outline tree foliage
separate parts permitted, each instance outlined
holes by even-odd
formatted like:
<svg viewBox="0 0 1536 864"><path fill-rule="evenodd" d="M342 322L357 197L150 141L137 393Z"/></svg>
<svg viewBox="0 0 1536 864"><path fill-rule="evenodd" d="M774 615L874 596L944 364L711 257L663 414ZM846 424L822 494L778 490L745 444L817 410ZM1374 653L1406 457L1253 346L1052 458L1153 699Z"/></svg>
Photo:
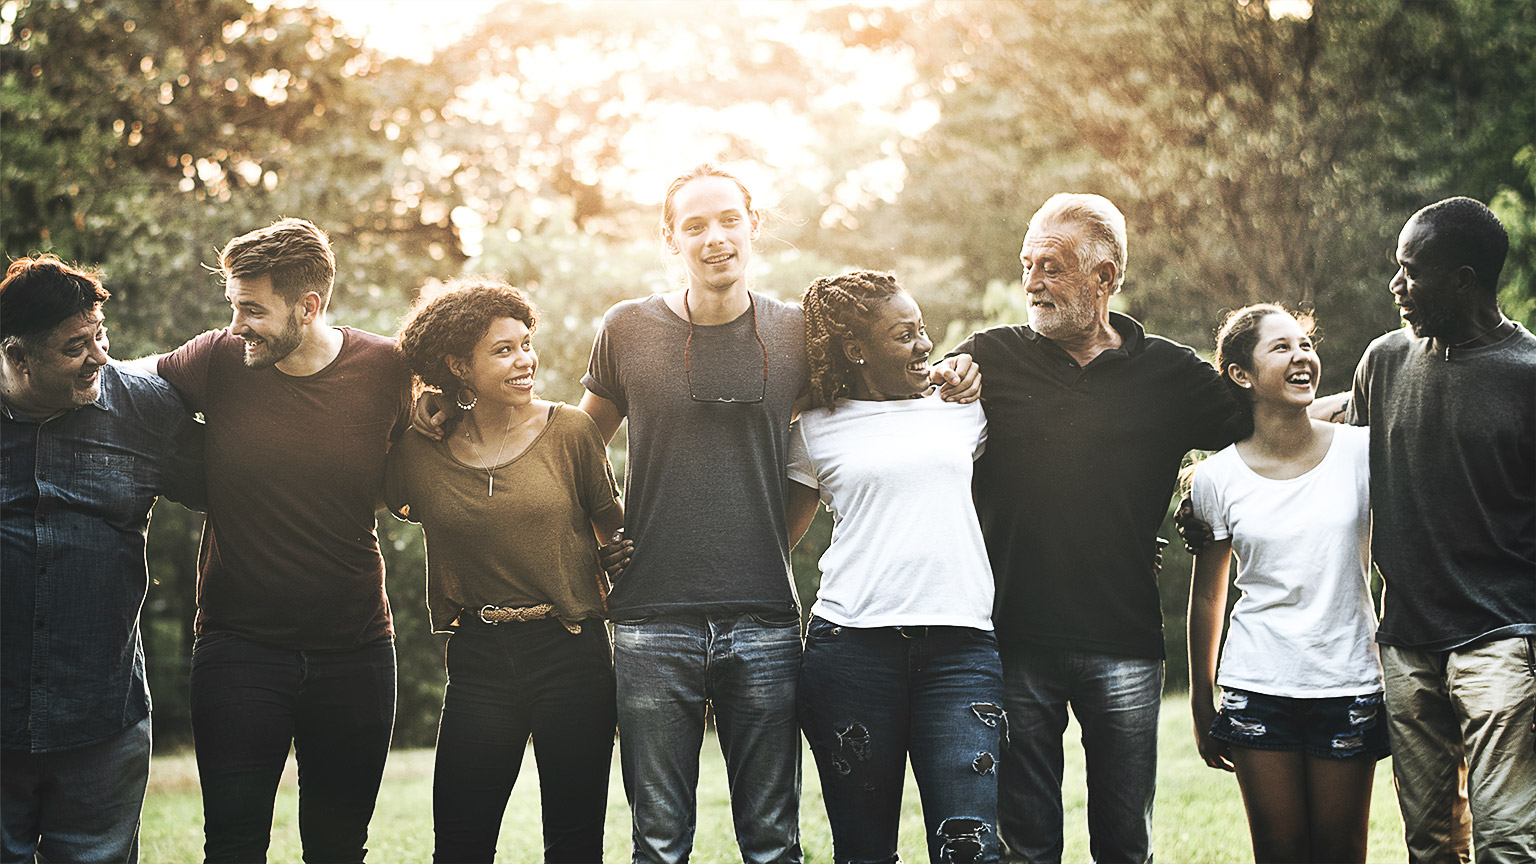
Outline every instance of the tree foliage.
<svg viewBox="0 0 1536 864"><path fill-rule="evenodd" d="M666 288L675 277L656 242L657 205L669 179L704 159L744 164L758 203L775 210L754 259L753 287L789 300L816 276L856 266L895 269L949 345L980 322L1023 320L1016 255L1028 216L1054 191L1098 191L1120 204L1130 223L1129 276L1119 304L1157 331L1205 348L1221 311L1263 298L1316 307L1325 330L1325 385L1341 389L1364 343L1397 323L1385 287L1397 227L1419 206L1453 193L1491 200L1514 241L1501 299L1507 312L1536 327L1536 58L1536 5L1495 0L1315 0L1309 17L1272 17L1264 0L1069 0L872 5L506 2L427 63L378 55L322 10L283 0L0 0L0 250L10 257L46 251L102 269L114 297L107 309L117 357L165 350L226 319L220 283L208 268L227 239L286 215L308 217L332 234L339 264L331 320L390 334L420 288L466 273L492 273L525 288L542 310L540 385L545 395L574 402L600 315L616 300ZM198 517L162 507L150 536L153 588L145 611L159 742L183 741ZM386 518L381 525L401 666L397 744L430 743L442 684L441 642L427 632L421 530ZM809 604L828 527L823 518L796 554L797 584ZM1182 607L1182 562L1163 578L1168 610ZM622 437L611 453L622 471Z"/></svg>
<svg viewBox="0 0 1536 864"><path fill-rule="evenodd" d="M1485 1L1318 0L1307 18L1272 17L1263 0L1220 2L1059 0L1049 3L918 6L874 18L836 8L822 17L853 43L910 47L920 70L910 98L937 101L942 119L909 149L910 181L874 233L889 232L929 256L958 255L976 300L988 283L1018 281L1017 249L1029 214L1054 191L1098 191L1118 203L1131 226L1125 308L1168 334L1206 348L1221 310L1265 299L1316 309L1331 342L1328 382L1341 387L1365 343L1396 322L1385 287L1397 229L1417 207L1455 193L1489 200L1502 188L1530 197L1532 181L1513 162L1536 128L1535 6Z"/></svg>

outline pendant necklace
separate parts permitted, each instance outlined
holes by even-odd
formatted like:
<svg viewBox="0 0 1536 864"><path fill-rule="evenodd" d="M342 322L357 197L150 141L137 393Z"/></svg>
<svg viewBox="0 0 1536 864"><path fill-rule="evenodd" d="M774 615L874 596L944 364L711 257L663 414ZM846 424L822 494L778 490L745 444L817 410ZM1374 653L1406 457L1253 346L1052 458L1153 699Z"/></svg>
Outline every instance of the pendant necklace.
<svg viewBox="0 0 1536 864"><path fill-rule="evenodd" d="M1501 314L1499 322L1489 329L1468 340L1452 345L1447 343L1444 353L1444 360L1449 362L1451 358L1451 351L1453 347L1458 349L1477 341L1501 329L1509 321Z"/></svg>
<svg viewBox="0 0 1536 864"><path fill-rule="evenodd" d="M512 422L515 417L516 411L514 410L509 413L509 418L497 451L494 462L484 467L487 477L487 497L493 497L494 489L494 479L493 468L499 465L506 441L512 427ZM466 439L469 440L477 461L484 461L477 446L466 428Z"/></svg>

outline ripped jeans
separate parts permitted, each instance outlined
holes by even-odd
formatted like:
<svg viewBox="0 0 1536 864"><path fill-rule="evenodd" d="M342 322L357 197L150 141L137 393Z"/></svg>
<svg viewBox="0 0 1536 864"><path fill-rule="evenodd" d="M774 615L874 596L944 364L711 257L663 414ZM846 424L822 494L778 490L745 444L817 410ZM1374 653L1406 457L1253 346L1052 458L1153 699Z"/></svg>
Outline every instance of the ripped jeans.
<svg viewBox="0 0 1536 864"><path fill-rule="evenodd" d="M838 864L895 861L906 762L909 756L921 798L930 862L994 862L998 861L996 766L1008 731L1002 707L1002 676L996 640L991 632L959 627L845 627L815 616L809 625L800 681L799 719L817 763Z"/></svg>

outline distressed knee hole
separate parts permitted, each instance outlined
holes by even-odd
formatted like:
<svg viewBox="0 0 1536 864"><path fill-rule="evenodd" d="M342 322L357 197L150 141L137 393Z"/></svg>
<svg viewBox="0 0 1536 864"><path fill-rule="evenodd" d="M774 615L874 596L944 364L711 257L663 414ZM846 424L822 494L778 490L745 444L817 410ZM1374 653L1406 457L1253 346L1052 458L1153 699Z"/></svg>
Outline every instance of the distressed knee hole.
<svg viewBox="0 0 1536 864"><path fill-rule="evenodd" d="M853 722L838 727L834 731L837 742L837 752L833 758L833 768L841 775L847 776L851 771L849 756L858 761L868 761L870 753L870 733L863 724Z"/></svg>
<svg viewBox="0 0 1536 864"><path fill-rule="evenodd" d="M987 752L983 751L978 753L972 764L973 770L978 774L984 776L995 774L996 761L995 757Z"/></svg>
<svg viewBox="0 0 1536 864"><path fill-rule="evenodd" d="M1006 712L999 706L993 703L974 703L969 706L973 714L984 724L990 728L999 729L1001 741L1005 746L1008 742L1008 729Z"/></svg>
<svg viewBox="0 0 1536 864"><path fill-rule="evenodd" d="M992 827L982 820L970 817L953 817L943 820L936 833L942 839L941 860L953 864L967 864L976 860L981 856L983 849L983 839L988 832L992 831Z"/></svg>

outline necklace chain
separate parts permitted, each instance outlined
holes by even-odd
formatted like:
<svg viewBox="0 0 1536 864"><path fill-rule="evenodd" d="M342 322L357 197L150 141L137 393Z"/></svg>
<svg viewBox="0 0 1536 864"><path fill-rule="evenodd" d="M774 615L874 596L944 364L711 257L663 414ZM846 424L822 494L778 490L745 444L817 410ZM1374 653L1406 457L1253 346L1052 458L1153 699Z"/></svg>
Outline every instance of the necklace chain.
<svg viewBox="0 0 1536 864"><path fill-rule="evenodd" d="M1509 320L1501 314L1500 319L1494 326L1463 342L1452 344L1447 343L1444 354L1444 360L1450 361L1450 353L1453 348L1458 349L1476 342L1501 329Z"/></svg>
<svg viewBox="0 0 1536 864"><path fill-rule="evenodd" d="M487 497L493 497L494 491L494 478L493 469L500 464L501 457L512 426L512 422L516 415L516 411L512 410L509 414L506 428L498 446L495 459L491 464L483 466L487 476ZM466 428L466 438L469 442L477 460L484 462L478 447Z"/></svg>

